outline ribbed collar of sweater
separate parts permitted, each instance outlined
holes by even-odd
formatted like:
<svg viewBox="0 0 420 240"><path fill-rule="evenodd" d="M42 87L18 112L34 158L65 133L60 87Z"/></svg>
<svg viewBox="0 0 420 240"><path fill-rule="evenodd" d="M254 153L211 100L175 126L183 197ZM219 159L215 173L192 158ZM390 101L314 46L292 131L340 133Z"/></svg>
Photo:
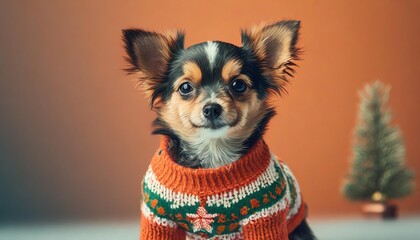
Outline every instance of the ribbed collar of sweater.
<svg viewBox="0 0 420 240"><path fill-rule="evenodd" d="M262 139L253 146L242 156L236 161L228 165L217 168L207 169L194 169L182 166L176 163L168 154L169 138L165 137L161 141L160 147L154 156L151 162L151 167L157 179L160 183L173 191L202 196L217 194L232 190L248 184L257 179L267 168L270 162L270 152L266 143Z"/></svg>

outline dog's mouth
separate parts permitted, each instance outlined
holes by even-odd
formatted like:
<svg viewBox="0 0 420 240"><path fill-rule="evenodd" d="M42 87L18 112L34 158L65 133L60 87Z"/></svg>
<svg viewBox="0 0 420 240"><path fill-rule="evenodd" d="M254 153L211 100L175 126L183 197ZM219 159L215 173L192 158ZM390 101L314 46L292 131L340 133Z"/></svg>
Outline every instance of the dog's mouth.
<svg viewBox="0 0 420 240"><path fill-rule="evenodd" d="M214 122L214 121L204 124L201 125L193 123L194 122L190 121L193 127L196 128L200 128L216 130L224 127L229 126L229 124L222 122L217 122L219 121Z"/></svg>
<svg viewBox="0 0 420 240"><path fill-rule="evenodd" d="M226 127L233 127L239 122L239 118L236 118L236 119L230 122L227 122L220 120L207 121L206 123L201 124L197 124L190 120L191 125L195 128L201 128L206 129L217 130Z"/></svg>

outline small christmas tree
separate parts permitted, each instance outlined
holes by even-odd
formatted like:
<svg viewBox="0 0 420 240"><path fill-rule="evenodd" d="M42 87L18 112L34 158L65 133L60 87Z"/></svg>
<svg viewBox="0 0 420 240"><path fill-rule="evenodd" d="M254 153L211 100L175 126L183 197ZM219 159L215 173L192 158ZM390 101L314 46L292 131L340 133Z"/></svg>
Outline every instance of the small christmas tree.
<svg viewBox="0 0 420 240"><path fill-rule="evenodd" d="M405 156L405 148L400 131L397 127L389 126L392 119L390 110L386 105L389 96L390 88L379 81L377 81L372 84L367 84L359 94L361 100L359 110L358 123L355 130L355 140L354 144L352 166L347 180L342 189L345 196L351 200L371 200L375 202L385 202L389 199L404 197L412 192L413 188L412 181L414 174L404 166Z"/></svg>

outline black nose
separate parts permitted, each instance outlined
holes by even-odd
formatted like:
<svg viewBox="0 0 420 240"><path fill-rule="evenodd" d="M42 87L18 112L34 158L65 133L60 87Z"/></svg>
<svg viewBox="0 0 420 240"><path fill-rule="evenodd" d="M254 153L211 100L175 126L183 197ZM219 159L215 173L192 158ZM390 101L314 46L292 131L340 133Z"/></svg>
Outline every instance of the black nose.
<svg viewBox="0 0 420 240"><path fill-rule="evenodd" d="M221 115L222 111L222 107L218 104L214 103L209 103L211 104L206 104L203 109L203 113L204 117L210 120L213 120L217 118Z"/></svg>

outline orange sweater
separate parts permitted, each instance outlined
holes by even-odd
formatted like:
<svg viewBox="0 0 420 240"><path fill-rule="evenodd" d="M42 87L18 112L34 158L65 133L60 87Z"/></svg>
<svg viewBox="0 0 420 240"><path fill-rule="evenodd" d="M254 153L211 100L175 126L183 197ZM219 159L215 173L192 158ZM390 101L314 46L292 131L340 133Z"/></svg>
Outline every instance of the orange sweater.
<svg viewBox="0 0 420 240"><path fill-rule="evenodd" d="M172 160L167 153L168 138L163 138L160 148L154 156L143 181L143 187L144 197L142 205L141 240L184 239L269 239L284 240L288 239L288 234L296 228L305 217L305 209L297 182L290 170L284 163L277 160L275 156L271 155L265 142L261 140L237 161L229 165L213 169L192 169L179 165Z"/></svg>

